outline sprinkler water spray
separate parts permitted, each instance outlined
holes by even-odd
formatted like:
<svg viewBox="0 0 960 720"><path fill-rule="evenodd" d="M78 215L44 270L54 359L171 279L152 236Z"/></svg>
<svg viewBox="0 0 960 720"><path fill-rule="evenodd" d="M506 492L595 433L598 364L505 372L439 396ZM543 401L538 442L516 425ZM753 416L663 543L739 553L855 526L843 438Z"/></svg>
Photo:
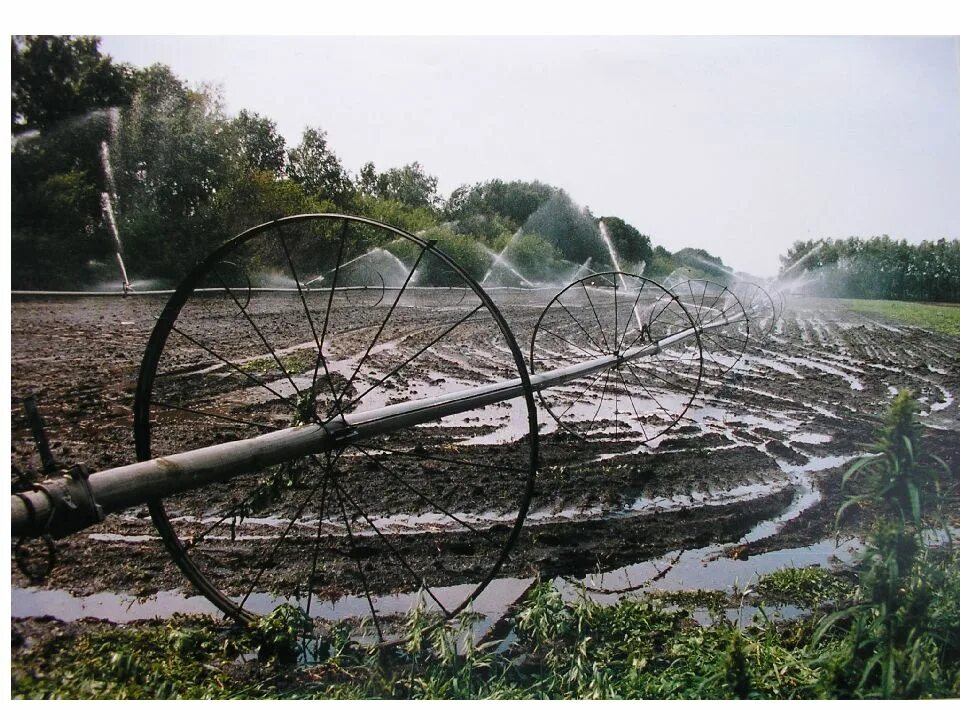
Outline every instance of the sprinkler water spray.
<svg viewBox="0 0 960 720"><path fill-rule="evenodd" d="M572 435L646 444L669 430L689 411L705 373L726 373L768 319L756 316L776 308L759 301L743 302L728 288L700 281L668 289L644 277L616 271L575 279L552 298L535 325L528 360L489 293L432 243L378 221L338 214L315 214L279 219L243 232L212 253L179 285L156 322L141 364L134 405L135 464L94 472L77 471L12 497L11 524L14 537L67 535L145 501L167 551L197 589L229 617L248 621L284 600L298 602L308 615L320 598L354 598L372 619L380 643L392 639L386 610L374 600L380 567L393 578L383 590L426 593L444 622L470 604L497 575L519 534L531 502L538 467L539 429L536 396L556 423ZM401 243L414 259L391 300L369 305L359 316L357 300L339 292L372 237L378 244ZM428 309L400 299L413 296L412 279L428 258L459 278L456 301ZM285 293L255 293L248 278L269 257L296 285ZM433 518L424 529L411 529L403 514ZM457 584L453 597L432 591L453 577ZM463 351L479 338L486 346L467 360ZM477 412L486 413L480 428L470 422ZM495 499L494 507L482 512L475 505ZM289 303L281 313L268 298Z"/></svg>

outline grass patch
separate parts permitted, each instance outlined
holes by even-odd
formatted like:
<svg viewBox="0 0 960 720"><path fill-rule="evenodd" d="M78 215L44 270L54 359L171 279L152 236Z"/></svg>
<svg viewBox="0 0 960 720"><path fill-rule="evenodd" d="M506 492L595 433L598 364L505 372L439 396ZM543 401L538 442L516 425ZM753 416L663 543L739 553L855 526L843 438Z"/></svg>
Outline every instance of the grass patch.
<svg viewBox="0 0 960 720"><path fill-rule="evenodd" d="M783 604L792 604L802 608L818 608L828 603L834 604L851 599L855 587L850 581L827 570L819 567L786 567L759 578L753 589L762 603Z"/></svg>
<svg viewBox="0 0 960 720"><path fill-rule="evenodd" d="M904 606L913 607L922 594L925 621L910 673L916 678L886 691L880 679L863 670L882 649L857 617L872 620L876 611L875 587L869 583L849 596L839 617L815 608L808 617L787 621L764 620L746 629L719 617L706 627L694 622L688 609L675 607L680 597L631 599L605 606L583 598L568 603L550 582L540 583L513 620L515 639L507 652L496 652L497 642L478 647L470 641L473 617L466 612L456 628L428 629L426 616L413 612L406 621L411 640L401 647L383 650L356 644L344 626L329 639L309 647L310 664L297 663L303 619L294 608L283 607L246 631L211 621L179 618L163 623L141 623L120 627L97 624L78 631L54 630L13 655L12 694L13 698L508 699L804 699L858 697L957 697L960 693L960 575L957 552L944 552L915 567L904 587ZM780 571L770 583L813 599L844 594L850 588L823 575Z"/></svg>
<svg viewBox="0 0 960 720"><path fill-rule="evenodd" d="M931 329L950 335L960 335L960 306L952 306L899 301L879 300L863 300L853 299L842 301L846 307L854 311L889 318L905 324Z"/></svg>
<svg viewBox="0 0 960 720"><path fill-rule="evenodd" d="M307 349L278 356L288 374L293 375L301 374L313 369L317 358L315 350ZM236 366L241 370L247 373L256 375L265 374L283 375L279 366L271 354L253 359Z"/></svg>

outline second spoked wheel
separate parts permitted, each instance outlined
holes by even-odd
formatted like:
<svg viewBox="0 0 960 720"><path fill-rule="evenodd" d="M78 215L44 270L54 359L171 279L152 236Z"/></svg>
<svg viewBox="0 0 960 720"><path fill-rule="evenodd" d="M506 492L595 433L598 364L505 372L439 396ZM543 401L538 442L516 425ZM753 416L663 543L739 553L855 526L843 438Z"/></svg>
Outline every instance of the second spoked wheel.
<svg viewBox="0 0 960 720"><path fill-rule="evenodd" d="M705 374L710 377L719 378L735 367L744 353L750 340L750 319L739 299L728 286L704 279L687 279L670 286L670 295L660 301L664 306L663 311L666 316L676 312L676 307L670 307L673 297L677 298L692 318L699 332L703 356Z"/></svg>
<svg viewBox="0 0 960 720"><path fill-rule="evenodd" d="M536 323L531 345L531 370L535 375L582 363L616 357L616 362L598 372L538 390L540 399L556 425L581 438L630 443L649 443L664 434L688 413L700 387L703 374L703 358L695 320L678 297L659 284L641 276L618 272L606 272L589 276L568 285L551 300Z"/></svg>
<svg viewBox="0 0 960 720"><path fill-rule="evenodd" d="M523 392L517 399L408 428L401 423L388 434L359 442L344 431L333 450L252 472L178 496L150 501L152 518L169 552L194 586L229 616L246 621L286 603L299 606L319 629L344 620L378 643L397 640L408 612L418 604L438 623L448 619L475 600L500 571L528 510L537 458L536 411L524 359L501 314L483 290L447 256L413 235L371 220L328 214L285 218L246 231L213 253L178 288L157 322L142 363L135 404L136 447L139 460L240 440L295 425L322 423L393 405L509 380L519 382ZM366 290L349 277L362 262L382 262L374 271L397 276L387 286ZM430 278L441 278L444 288L432 288Z"/></svg>

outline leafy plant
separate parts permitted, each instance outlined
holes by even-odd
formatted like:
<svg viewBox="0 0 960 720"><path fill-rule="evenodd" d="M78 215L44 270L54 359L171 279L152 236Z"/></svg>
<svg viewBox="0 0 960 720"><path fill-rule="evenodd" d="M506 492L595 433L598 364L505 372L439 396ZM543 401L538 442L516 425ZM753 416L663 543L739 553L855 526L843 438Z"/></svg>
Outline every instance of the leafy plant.
<svg viewBox="0 0 960 720"><path fill-rule="evenodd" d="M860 584L855 604L826 617L812 637L811 648L820 653L814 662L826 669L825 683L839 697L921 697L942 694L960 679L957 650L960 645L960 578L948 552L946 560L926 544L924 531L943 526L941 480L949 475L944 462L921 451L919 427L915 421L916 403L905 390L894 400L872 454L856 462L844 476L843 484L856 487L856 494L843 504L837 514L838 524L854 506L867 512L873 523L861 569Z"/></svg>
<svg viewBox="0 0 960 720"><path fill-rule="evenodd" d="M852 508L858 507L876 512L899 523L911 522L915 531L920 531L928 523L931 515L941 517L941 477L949 477L949 468L940 458L924 453L920 446L920 427L916 421L917 405L909 391L903 389L893 401L878 440L871 448L873 452L859 460L844 474L841 489L849 487L856 493L841 506L836 521L841 522L845 513ZM942 519L937 524L943 526Z"/></svg>
<svg viewBox="0 0 960 720"><path fill-rule="evenodd" d="M766 602L789 603L808 608L817 608L826 603L842 601L850 597L854 589L849 580L820 567L785 567L758 579L754 587L758 597Z"/></svg>

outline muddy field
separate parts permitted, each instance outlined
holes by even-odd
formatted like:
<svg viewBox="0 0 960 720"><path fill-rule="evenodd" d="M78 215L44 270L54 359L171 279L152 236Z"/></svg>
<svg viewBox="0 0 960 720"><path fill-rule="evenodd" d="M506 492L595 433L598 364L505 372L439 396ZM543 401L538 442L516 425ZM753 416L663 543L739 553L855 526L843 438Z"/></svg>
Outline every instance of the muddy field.
<svg viewBox="0 0 960 720"><path fill-rule="evenodd" d="M454 610L491 574L505 604L535 576L554 577L607 594L647 587L683 575L682 587L709 586L713 565L741 562L740 579L750 579L750 558L777 557L798 564L818 561L802 553L832 535L842 469L874 435L896 391L908 387L919 400L930 447L960 472L960 340L844 311L829 301L792 297L762 345L751 341L736 366L724 374L691 366L688 345L636 362L631 377L612 372L545 391L534 418L524 397L453 414L421 425L344 443L330 452L157 502L153 510L190 569L212 583L228 601L256 612L293 597L318 617L334 618L373 607L384 618L403 609L421 588L444 610ZM204 297L186 306L159 357L147 403L151 421L138 437L140 457L165 455L409 401L514 381L520 376L509 342L489 310L457 290L404 298L398 304L362 293L331 303L325 294L263 293L244 298ZM141 359L166 297L145 295L122 298L16 298L12 305L12 460L15 478L36 479L40 465L20 403L34 394L56 456L65 465L84 463L96 471L137 461L133 409ZM48 577L34 584L14 568L13 616L41 615L55 605L66 618L96 593L140 600L162 614L178 608L196 593L166 552L145 506L129 508L82 533L57 542L57 563ZM613 310L586 306L542 322L533 371L552 369L598 356L592 345L644 342L631 334L631 307L614 298ZM492 293L528 363L535 324L552 293ZM613 312L614 341L591 329L588 310L610 333L606 313ZM722 364L737 339L712 352ZM530 424L540 425L539 446L531 442Z"/></svg>

